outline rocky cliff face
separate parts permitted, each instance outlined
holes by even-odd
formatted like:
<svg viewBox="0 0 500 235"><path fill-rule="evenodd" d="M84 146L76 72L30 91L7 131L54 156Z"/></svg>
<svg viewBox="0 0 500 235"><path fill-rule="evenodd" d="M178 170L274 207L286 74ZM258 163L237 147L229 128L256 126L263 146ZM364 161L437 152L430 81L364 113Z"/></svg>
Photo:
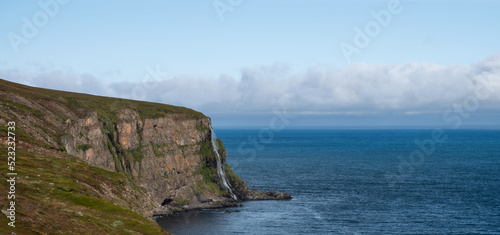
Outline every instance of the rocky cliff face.
<svg viewBox="0 0 500 235"><path fill-rule="evenodd" d="M237 202L230 198L220 186L216 168L216 161L211 142L210 119L202 114L184 108L166 105L99 97L33 88L34 92L23 94L22 90L28 87L3 81L4 88L0 88L0 100L7 106L0 110L0 121L16 119L19 127L30 137L30 141L46 148L56 149L75 157L91 165L110 171L122 172L127 177L132 187L145 195L142 199L141 208L131 208L145 216L157 215L167 215L177 211L196 208L213 208L233 205ZM250 190L240 178L235 175L225 163L226 152L221 141L217 141L226 172L236 195L242 200L262 200L271 199L286 200L292 198L287 194Z"/></svg>
<svg viewBox="0 0 500 235"><path fill-rule="evenodd" d="M167 214L177 207L196 207L206 202L227 201L219 195L218 190L203 190L211 188L204 181L204 177L201 171L205 166L199 153L202 147L202 143L207 143L210 139L210 119L206 117L195 119L189 118L184 114L169 114L156 118L141 118L137 111L127 108L118 110L115 123L110 120L99 121L97 113L93 112L81 119L67 120L64 130L66 134L61 136L62 145L68 153L77 157L92 165L104 168L111 171L118 171L129 175L137 186L144 189L150 197L154 206L152 213L161 214Z"/></svg>

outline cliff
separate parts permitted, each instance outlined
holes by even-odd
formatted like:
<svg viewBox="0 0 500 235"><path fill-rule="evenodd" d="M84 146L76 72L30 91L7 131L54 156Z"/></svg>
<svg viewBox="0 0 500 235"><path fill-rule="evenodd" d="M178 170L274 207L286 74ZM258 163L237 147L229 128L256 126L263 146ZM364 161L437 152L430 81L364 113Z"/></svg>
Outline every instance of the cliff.
<svg viewBox="0 0 500 235"><path fill-rule="evenodd" d="M154 103L95 96L30 87L0 80L0 127L2 142L6 142L7 122L16 121L17 149L22 153L17 162L19 195L30 193L36 198L19 197L19 224L35 229L38 222L33 215L47 210L59 213L68 210L67 217L75 223L84 217L74 211L87 210L85 214L97 214L89 221L106 218L107 211L89 210L75 198L84 197L89 200L96 200L117 210L123 210L126 222L128 213L136 220L135 213L149 219L153 215L169 215L178 211L203 208L214 208L235 205L237 201L231 198L220 185L211 133L211 120L203 114L186 108ZM221 140L216 140L224 169L234 193L242 200L287 200L291 198L288 194L250 190L225 162L227 154ZM87 225L97 231L101 227L129 231L139 231L116 219L105 225ZM40 224L50 228L45 222L54 224L61 216L38 216L47 221ZM140 222L146 227L162 230L147 219ZM7 150L4 146L0 152L3 157ZM3 191L7 191L8 185L2 182ZM7 172L6 164L2 164L2 172ZM54 164L63 166L54 169ZM75 231L61 228L60 231ZM44 166L38 168L36 162ZM2 198L2 204L8 202Z"/></svg>

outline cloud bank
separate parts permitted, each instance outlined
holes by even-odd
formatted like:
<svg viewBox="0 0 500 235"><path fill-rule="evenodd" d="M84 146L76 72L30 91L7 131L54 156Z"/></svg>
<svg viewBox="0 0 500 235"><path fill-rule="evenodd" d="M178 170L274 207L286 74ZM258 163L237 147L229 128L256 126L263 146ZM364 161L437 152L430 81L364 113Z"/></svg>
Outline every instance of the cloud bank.
<svg viewBox="0 0 500 235"><path fill-rule="evenodd" d="M24 72L20 69L0 69L0 78L33 86L116 97L144 100L188 107L208 113L250 113L269 112L275 108L287 107L290 112L312 115L319 114L360 115L378 113L401 113L409 115L427 113L442 113L457 103L462 103L467 96L473 95L478 84L484 84L493 93L481 102L480 108L492 110L500 108L500 54L496 54L478 63L469 65L441 65L430 63L409 63L390 65L353 64L343 68L325 67L312 67L305 71L293 74L289 65L277 63L267 66L242 68L240 77L221 75L217 78L186 76L165 76L160 73L147 75L134 81L114 83L106 83L103 78L98 78L90 74L78 74L60 71Z"/></svg>

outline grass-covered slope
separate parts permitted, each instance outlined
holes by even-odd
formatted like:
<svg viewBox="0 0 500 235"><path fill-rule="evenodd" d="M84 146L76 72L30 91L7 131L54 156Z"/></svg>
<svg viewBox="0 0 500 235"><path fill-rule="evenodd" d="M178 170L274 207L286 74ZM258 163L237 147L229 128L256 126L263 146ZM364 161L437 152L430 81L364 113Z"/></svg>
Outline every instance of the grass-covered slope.
<svg viewBox="0 0 500 235"><path fill-rule="evenodd" d="M7 225L9 221L6 216L0 214L0 232L15 232L19 234L56 234L60 233L69 234L167 234L155 221L143 217L128 209L132 203L136 203L137 198L145 195L131 188L128 181L124 175L120 173L108 171L88 165L71 157L57 157L40 155L23 150L24 145L16 150L16 170L17 174L16 187L16 218L15 229ZM8 200L7 195L10 184L3 179L0 183L0 190L4 195L0 197L0 203L3 210L7 209ZM7 171L7 164L0 164L0 171L4 176ZM7 156L7 148L2 144L0 151L1 156ZM2 143L7 140L3 136Z"/></svg>

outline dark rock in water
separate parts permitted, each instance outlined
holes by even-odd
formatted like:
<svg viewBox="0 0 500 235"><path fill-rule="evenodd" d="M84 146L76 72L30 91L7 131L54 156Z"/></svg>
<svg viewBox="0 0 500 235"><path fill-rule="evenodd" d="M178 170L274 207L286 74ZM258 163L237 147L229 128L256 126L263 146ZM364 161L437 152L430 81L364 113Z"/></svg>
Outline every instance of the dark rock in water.
<svg viewBox="0 0 500 235"><path fill-rule="evenodd" d="M240 204L239 207L243 207L243 204Z"/></svg>
<svg viewBox="0 0 500 235"><path fill-rule="evenodd" d="M292 196L285 192L279 193L278 193L274 191L267 191L253 190L247 189L249 190L245 190L244 194L241 196L242 200L291 200Z"/></svg>
<svg viewBox="0 0 500 235"><path fill-rule="evenodd" d="M242 212L239 210L226 210L225 213L239 212Z"/></svg>

